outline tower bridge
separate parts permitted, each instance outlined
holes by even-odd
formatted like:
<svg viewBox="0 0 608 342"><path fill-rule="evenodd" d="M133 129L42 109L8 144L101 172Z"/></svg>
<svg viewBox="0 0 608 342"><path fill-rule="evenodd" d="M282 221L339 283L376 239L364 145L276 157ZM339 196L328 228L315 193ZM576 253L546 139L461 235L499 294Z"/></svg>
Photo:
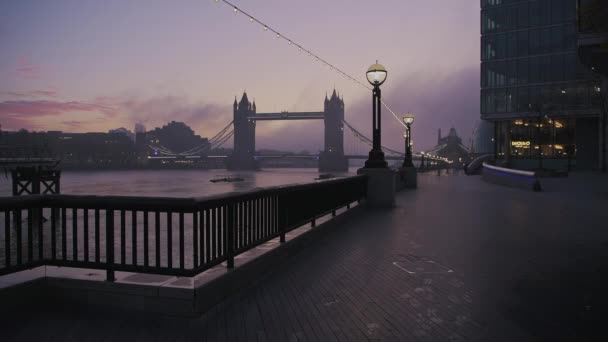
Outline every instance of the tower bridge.
<svg viewBox="0 0 608 342"><path fill-rule="evenodd" d="M164 146L158 141L149 143L150 155L146 158L156 160L209 160L224 160L228 169L237 170L252 170L258 168L262 160L281 158L306 158L318 160L319 172L344 172L348 170L348 159L368 159L368 149L372 147L372 140L359 131L344 119L345 106L343 98L334 90L330 97L325 96L323 112L294 112L258 113L255 102L250 102L245 92L239 101L235 98L233 105L233 120L205 143L182 152L175 152ZM261 155L256 153L256 126L258 121L276 121L279 120L324 120L324 149L319 154L303 155L286 154L282 155ZM403 160L404 152L385 147L381 147L386 160ZM418 160L424 165L424 160L440 163L449 162L431 154L422 155L414 153L411 158ZM210 153L224 145L231 138L234 142L232 155L221 155ZM345 132L349 134L349 144L345 148Z"/></svg>
<svg viewBox="0 0 608 342"><path fill-rule="evenodd" d="M334 90L330 98L325 98L323 112L290 112L268 113L257 113L255 101L250 102L245 92L238 103L236 97L233 106L234 142L234 151L228 163L229 169L243 170L248 169L256 169L258 165L255 156L255 131L257 121L298 120L323 120L325 129L324 136L324 149L319 156L319 171L348 171L348 160L345 156L344 149L344 102Z"/></svg>

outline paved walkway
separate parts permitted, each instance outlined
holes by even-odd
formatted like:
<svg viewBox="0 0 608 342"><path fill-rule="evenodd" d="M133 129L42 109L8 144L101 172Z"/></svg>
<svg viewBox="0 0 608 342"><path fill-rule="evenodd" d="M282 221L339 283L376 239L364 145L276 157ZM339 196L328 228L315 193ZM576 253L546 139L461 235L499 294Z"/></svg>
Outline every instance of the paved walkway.
<svg viewBox="0 0 608 342"><path fill-rule="evenodd" d="M395 210L371 210L350 218L349 224L332 231L312 247L290 260L286 266L196 319L161 317L130 313L95 311L85 308L46 308L8 314L0 318L1 340L114 341L358 341L571 341L606 340L608 331L603 326L608 313L608 177L581 175L565 179L546 180L543 184L545 192L536 193L483 183L479 177L428 174L419 176L420 189L399 193Z"/></svg>

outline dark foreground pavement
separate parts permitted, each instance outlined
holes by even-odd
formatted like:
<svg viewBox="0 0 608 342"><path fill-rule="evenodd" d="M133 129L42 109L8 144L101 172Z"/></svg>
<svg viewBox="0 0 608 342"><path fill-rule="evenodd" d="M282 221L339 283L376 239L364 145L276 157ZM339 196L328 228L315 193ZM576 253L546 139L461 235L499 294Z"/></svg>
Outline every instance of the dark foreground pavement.
<svg viewBox="0 0 608 342"><path fill-rule="evenodd" d="M419 176L420 189L398 193L397 206L394 210L367 210L351 217L346 225L333 230L253 287L242 291L197 319L153 316L130 312L113 312L83 307L42 306L13 312L0 311L0 341L83 341L369 341L565 341L608 340L608 178L590 174L543 181L544 192L536 193L483 183L479 177L428 174Z"/></svg>

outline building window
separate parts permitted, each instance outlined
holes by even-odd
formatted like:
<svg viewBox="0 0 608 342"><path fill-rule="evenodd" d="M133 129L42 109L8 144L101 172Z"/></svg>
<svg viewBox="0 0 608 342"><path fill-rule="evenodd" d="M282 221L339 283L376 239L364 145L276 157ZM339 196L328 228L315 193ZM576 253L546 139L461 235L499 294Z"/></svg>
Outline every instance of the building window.
<svg viewBox="0 0 608 342"><path fill-rule="evenodd" d="M563 81L564 79L564 73L565 69L564 64L564 55L553 55L551 59L551 65L552 73L551 71L552 78L551 76L551 81Z"/></svg>
<svg viewBox="0 0 608 342"><path fill-rule="evenodd" d="M529 79L530 75L528 75L532 72L534 72L538 70L533 66L529 64L530 60L531 59L520 59L519 61L518 59L517 73L518 83L521 84L526 84L529 82L533 82L535 81Z"/></svg>
<svg viewBox="0 0 608 342"><path fill-rule="evenodd" d="M564 78L567 82L568 81L576 80L577 74L576 67L578 63L578 59L576 54L574 53L570 53L572 54L568 54L564 55Z"/></svg>
<svg viewBox="0 0 608 342"><path fill-rule="evenodd" d="M525 4L519 5L517 8L517 15L518 19L517 20L518 24L518 28L527 28L529 25L529 4Z"/></svg>
<svg viewBox="0 0 608 342"><path fill-rule="evenodd" d="M562 39L562 45L564 50L567 51L576 51L577 47L577 31L576 26L574 23L570 23L563 27L565 28L564 29Z"/></svg>
<svg viewBox="0 0 608 342"><path fill-rule="evenodd" d="M510 125L510 134L511 138L508 145L510 149L510 154L512 158L535 159L542 153L542 158L560 159L575 158L576 147L575 138L575 120L571 119L544 117L540 119L519 119L504 123Z"/></svg>
<svg viewBox="0 0 608 342"><path fill-rule="evenodd" d="M508 84L511 85L516 85L518 80L517 77L517 62L516 60L512 60L507 62L507 74Z"/></svg>
<svg viewBox="0 0 608 342"><path fill-rule="evenodd" d="M515 112L516 110L516 105L517 97L516 88L508 88L506 91L506 95L505 99L506 103L506 112Z"/></svg>
<svg viewBox="0 0 608 342"><path fill-rule="evenodd" d="M551 30L550 36L551 42L550 41L551 48L551 52L559 52L564 50L563 41L564 31L564 27L562 26L552 27Z"/></svg>
<svg viewBox="0 0 608 342"><path fill-rule="evenodd" d="M495 47L496 51L495 55L497 59L502 59L506 58L506 51L505 53L506 47L506 35L504 34L498 34L500 35L496 35Z"/></svg>
<svg viewBox="0 0 608 342"><path fill-rule="evenodd" d="M528 87L520 87L519 89L518 87L517 104L517 111L522 112L526 112L530 110L529 105L530 104Z"/></svg>
<svg viewBox="0 0 608 342"><path fill-rule="evenodd" d="M505 39L506 37L506 58L513 58L517 57L517 35L515 32L511 32L507 34L506 33Z"/></svg>
<svg viewBox="0 0 608 342"><path fill-rule="evenodd" d="M521 32L517 32L517 46L518 56L520 57L527 56L529 53L529 44L528 31L519 31Z"/></svg>
<svg viewBox="0 0 608 342"><path fill-rule="evenodd" d="M534 29L529 32L529 41L530 47L529 51L531 55L541 54L541 48L540 29Z"/></svg>
<svg viewBox="0 0 608 342"><path fill-rule="evenodd" d="M541 82L541 78L540 73L541 66L539 57L534 57L529 59L529 82L532 83L537 83Z"/></svg>
<svg viewBox="0 0 608 342"><path fill-rule="evenodd" d="M496 48L497 50L495 36L491 36L493 37L484 37L482 40L482 60L491 60L496 58L497 53Z"/></svg>
<svg viewBox="0 0 608 342"><path fill-rule="evenodd" d="M506 110L506 94L505 89L500 89L496 91L496 111L500 113L505 112Z"/></svg>

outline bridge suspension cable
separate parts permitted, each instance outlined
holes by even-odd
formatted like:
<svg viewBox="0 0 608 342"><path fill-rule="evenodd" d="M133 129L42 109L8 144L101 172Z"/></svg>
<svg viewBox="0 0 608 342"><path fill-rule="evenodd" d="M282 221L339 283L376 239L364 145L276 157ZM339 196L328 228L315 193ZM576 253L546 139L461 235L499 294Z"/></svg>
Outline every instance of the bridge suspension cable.
<svg viewBox="0 0 608 342"><path fill-rule="evenodd" d="M224 143L234 135L233 121L232 121L205 143L185 151L178 153L176 153L161 145L156 145L148 144L149 148L159 152L161 154L168 156L189 156L199 154L203 152L207 152L213 149L221 147Z"/></svg>
<svg viewBox="0 0 608 342"><path fill-rule="evenodd" d="M369 86L344 71L312 51L313 50L307 48L276 30L249 13L243 10L229 1L227 0L214 0L215 4L221 2L231 7L235 14L241 13L247 17L250 23L256 23L262 26L264 31L269 31L276 35L276 37L285 41L291 46L298 49L300 52L304 52L309 56L329 67L331 71L335 71L340 75L353 82L369 90L373 90ZM398 123L404 127L406 127L405 125L395 112L390 108L386 102L382 99L382 104L392 115L396 119Z"/></svg>
<svg viewBox="0 0 608 342"><path fill-rule="evenodd" d="M216 149L220 147L227 141L234 136L234 130L231 130L229 133L216 143L212 149Z"/></svg>
<svg viewBox="0 0 608 342"><path fill-rule="evenodd" d="M218 141L222 141L222 140L226 134L231 134L227 131L233 126L233 120L231 122L205 143L186 151L180 153L177 155L190 155L197 154L205 150L210 150L214 148ZM233 134L233 129L231 131Z"/></svg>
<svg viewBox="0 0 608 342"><path fill-rule="evenodd" d="M347 122L348 121L343 120L343 122L347 128L351 131L356 138L357 138L362 142L370 146L371 148L373 145L373 141L368 138L360 132ZM381 146L382 150L387 153L399 155L403 155L405 153L398 151L385 147Z"/></svg>

